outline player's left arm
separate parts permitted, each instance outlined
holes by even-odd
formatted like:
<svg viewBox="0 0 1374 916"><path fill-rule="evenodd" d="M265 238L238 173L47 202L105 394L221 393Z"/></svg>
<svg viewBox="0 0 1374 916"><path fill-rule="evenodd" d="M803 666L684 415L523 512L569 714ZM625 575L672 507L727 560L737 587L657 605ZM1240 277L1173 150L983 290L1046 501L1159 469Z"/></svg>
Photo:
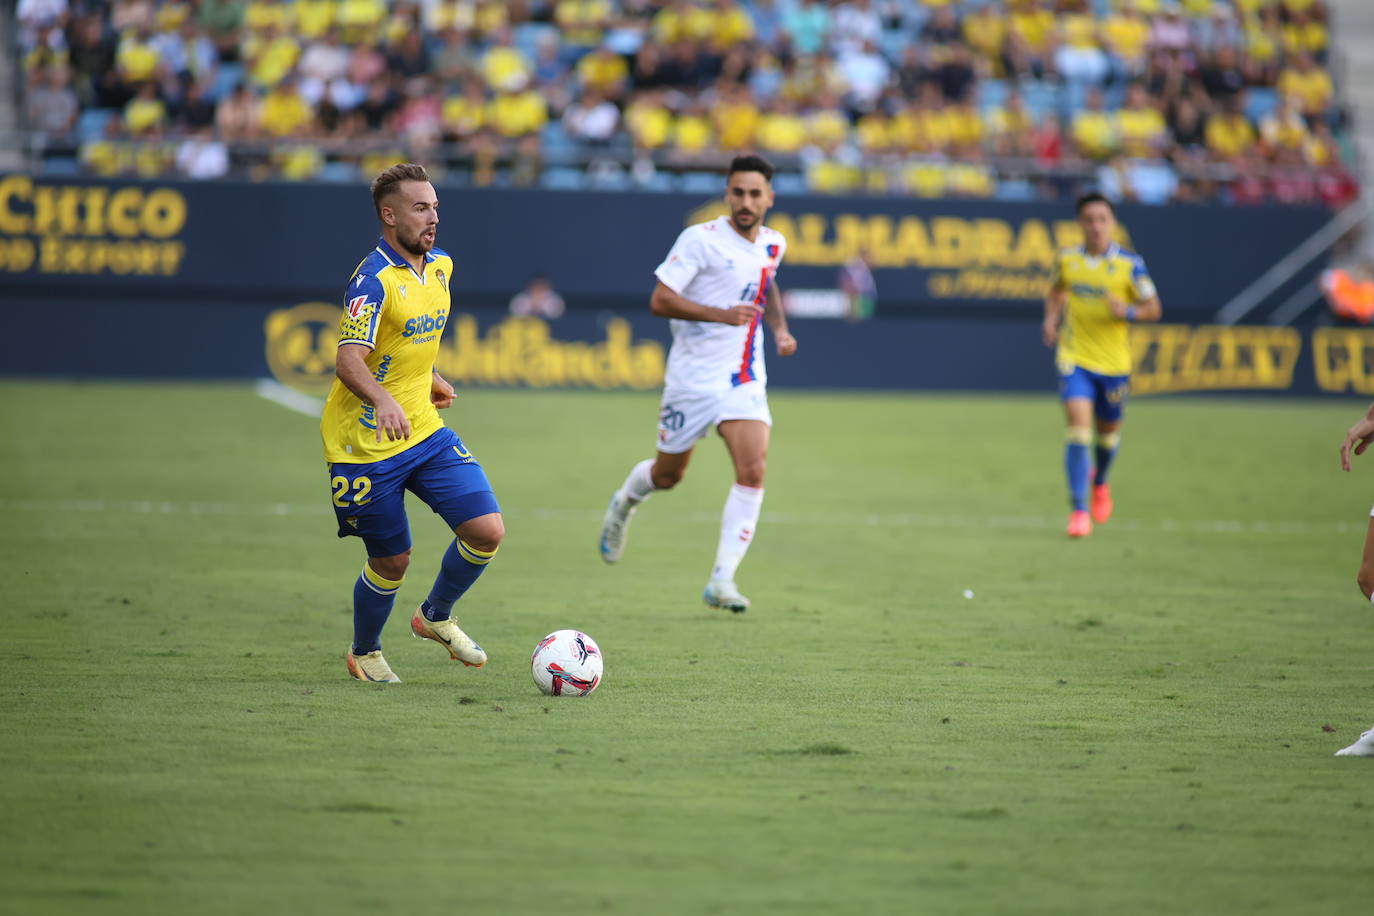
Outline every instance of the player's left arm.
<svg viewBox="0 0 1374 916"><path fill-rule="evenodd" d="M798 343L789 330L778 284L774 281L769 284L763 317L774 337L777 352L780 357L786 357L794 354Z"/></svg>
<svg viewBox="0 0 1374 916"><path fill-rule="evenodd" d="M1109 296L1108 304L1112 314L1121 319L1134 322L1143 321L1158 321L1162 316L1162 306L1155 287L1142 260L1137 257L1133 267L1130 292L1134 300L1130 303Z"/></svg>
<svg viewBox="0 0 1374 916"><path fill-rule="evenodd" d="M437 409L445 409L451 406L456 394L454 387L440 375L436 367L432 372L430 397L432 402Z"/></svg>

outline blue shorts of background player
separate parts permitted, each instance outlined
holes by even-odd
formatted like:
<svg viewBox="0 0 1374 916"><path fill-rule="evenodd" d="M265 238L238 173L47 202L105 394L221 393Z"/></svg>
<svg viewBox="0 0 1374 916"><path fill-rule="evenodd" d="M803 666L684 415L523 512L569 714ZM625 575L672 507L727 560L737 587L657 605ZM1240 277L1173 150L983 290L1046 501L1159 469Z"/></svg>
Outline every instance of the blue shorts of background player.
<svg viewBox="0 0 1374 916"><path fill-rule="evenodd" d="M484 471L452 430L444 426L419 444L391 458L379 462L352 464L334 463L329 466L333 503L338 523L338 537L358 536L364 541L369 557L388 557L407 552L412 544L403 495L408 489L429 506L452 530L472 518L501 511Z"/></svg>
<svg viewBox="0 0 1374 916"><path fill-rule="evenodd" d="M1094 405L1094 415L1099 421L1114 422L1121 420L1129 387L1129 375L1106 375L1090 371L1075 365L1069 373L1060 375L1060 386L1061 400L1067 401L1076 398L1091 400Z"/></svg>

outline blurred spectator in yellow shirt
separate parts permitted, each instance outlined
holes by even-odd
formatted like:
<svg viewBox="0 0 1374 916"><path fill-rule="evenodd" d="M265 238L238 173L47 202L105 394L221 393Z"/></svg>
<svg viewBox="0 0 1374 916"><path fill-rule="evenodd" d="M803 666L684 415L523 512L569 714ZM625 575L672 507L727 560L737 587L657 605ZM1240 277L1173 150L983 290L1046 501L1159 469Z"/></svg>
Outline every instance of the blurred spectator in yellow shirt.
<svg viewBox="0 0 1374 916"><path fill-rule="evenodd" d="M718 143L722 151L732 153L746 149L753 145L760 117L760 113L748 88L739 84L727 85L720 90L720 97L712 111Z"/></svg>
<svg viewBox="0 0 1374 916"><path fill-rule="evenodd" d="M508 29L503 29L496 34L492 45L483 56L480 64L483 77L492 89L504 93L518 92L528 85L531 74L531 65L523 53L513 45L511 33Z"/></svg>
<svg viewBox="0 0 1374 916"><path fill-rule="evenodd" d="M582 57L576 66L576 73L578 80L585 89L592 89L611 99L620 99L629 83L629 68L626 60L605 45Z"/></svg>
<svg viewBox="0 0 1374 916"><path fill-rule="evenodd" d="M1149 23L1133 3L1126 3L1114 10L1102 23L1101 30L1104 44L1115 69L1127 78L1141 75L1145 70L1150 32Z"/></svg>
<svg viewBox="0 0 1374 916"><path fill-rule="evenodd" d="M279 26L269 25L259 34L251 37L244 43L243 52L251 82L258 87L265 89L275 86L289 74L295 66L300 54L301 48L298 40L285 34Z"/></svg>
<svg viewBox="0 0 1374 916"><path fill-rule="evenodd" d="M460 143L469 140L487 126L488 104L485 88L479 80L471 79L464 83L462 94L450 95L445 101L442 108L441 121L444 134L447 138Z"/></svg>
<svg viewBox="0 0 1374 916"><path fill-rule="evenodd" d="M1026 108L1020 91L1009 92L1003 106L990 110L985 117L985 126L997 156L1027 157L1033 155L1032 135L1035 127L1034 119Z"/></svg>
<svg viewBox="0 0 1374 916"><path fill-rule="evenodd" d="M798 154L807 143L807 128L792 102L781 98L774 100L759 121L756 138L757 145L766 152L789 154Z"/></svg>
<svg viewBox="0 0 1374 916"><path fill-rule="evenodd" d="M1259 133L1265 147L1271 154L1279 149L1302 150L1310 136L1307 124L1302 115L1300 101L1292 96L1284 96L1279 107L1260 120Z"/></svg>
<svg viewBox="0 0 1374 916"><path fill-rule="evenodd" d="M965 16L962 25L964 39L993 76L1003 76L1003 54L1008 32L1008 21L999 9L991 3L986 3Z"/></svg>
<svg viewBox="0 0 1374 916"><path fill-rule="evenodd" d="M277 0L252 0L244 9L243 26L250 31L263 31L272 28L285 31L292 22L291 9Z"/></svg>
<svg viewBox="0 0 1374 916"><path fill-rule="evenodd" d="M666 5L652 19L652 30L655 40L662 44L670 45L682 41L697 43L704 43L710 40L715 23L715 18L711 12L703 7L701 3L688 0L672 0Z"/></svg>
<svg viewBox="0 0 1374 916"><path fill-rule="evenodd" d="M578 58L601 44L606 29L612 21L615 10L609 0L558 0L553 9L553 18L560 31L560 44L569 58Z"/></svg>
<svg viewBox="0 0 1374 916"><path fill-rule="evenodd" d="M717 53L724 52L756 37L754 23L749 14L734 0L714 0L710 43Z"/></svg>
<svg viewBox="0 0 1374 916"><path fill-rule="evenodd" d="M860 117L855 127L855 136L856 144L861 151L870 155L879 155L892 151L892 120L883 109L879 108Z"/></svg>
<svg viewBox="0 0 1374 916"><path fill-rule="evenodd" d="M1070 128L1070 135L1080 156L1100 161L1107 158L1120 146L1113 117L1103 109L1104 102L1101 90L1092 88L1087 95L1084 108L1074 113Z"/></svg>
<svg viewBox="0 0 1374 916"><path fill-rule="evenodd" d="M692 159L708 154L714 142L712 119L703 102L699 97L694 97L688 104L686 109L674 120L671 136L671 140L674 150L682 156Z"/></svg>
<svg viewBox="0 0 1374 916"><path fill-rule="evenodd" d="M1292 65L1281 72L1276 86L1282 94L1296 96L1301 104L1303 114L1310 119L1323 116L1329 107L1334 94L1334 89L1329 73L1316 66L1311 55L1305 53L1297 55Z"/></svg>
<svg viewBox="0 0 1374 916"><path fill-rule="evenodd" d="M152 40L152 35L148 28L140 27L122 38L117 46L115 63L119 78L129 88L159 77L160 57Z"/></svg>
<svg viewBox="0 0 1374 916"><path fill-rule="evenodd" d="M1223 111L1214 114L1209 117L1205 131L1206 147L1214 157L1224 160L1234 160L1244 155L1255 145L1256 139L1255 131L1242 111L1242 95L1238 95L1227 101Z"/></svg>
<svg viewBox="0 0 1374 916"><path fill-rule="evenodd" d="M537 133L547 124L548 112L543 96L533 89L520 92L498 93L490 104L488 116L489 123L502 136L508 138L519 138Z"/></svg>
<svg viewBox="0 0 1374 916"><path fill-rule="evenodd" d="M1012 0L1008 23L1009 27L1007 49L1009 62L1015 74L1040 76L1048 71L1053 49L1055 22L1053 13L1044 7L1040 0Z"/></svg>
<svg viewBox="0 0 1374 916"><path fill-rule="evenodd" d="M1129 157L1145 157L1154 150L1163 148L1168 140L1168 126L1159 108L1150 98L1144 87L1139 84L1131 84L1127 91L1125 102L1116 113L1116 130L1121 150Z"/></svg>
<svg viewBox="0 0 1374 916"><path fill-rule="evenodd" d="M152 82L144 82L136 95L126 106L123 115L124 129L131 135L136 136L159 131L167 124L167 111L165 103L159 98L156 84Z"/></svg>
<svg viewBox="0 0 1374 916"><path fill-rule="evenodd" d="M1291 20L1283 26L1281 36L1283 46L1288 55L1309 54L1319 60L1324 59L1329 44L1329 34L1325 24L1312 18L1308 12L1293 13Z"/></svg>
<svg viewBox="0 0 1374 916"><path fill-rule="evenodd" d="M665 147L671 138L673 127L673 114L666 104L663 90L652 89L637 93L625 110L624 121L636 149L641 150L655 150Z"/></svg>
<svg viewBox="0 0 1374 916"><path fill-rule="evenodd" d="M284 80L267 93L262 102L260 117L260 128L269 136L279 138L304 136L313 123L314 113L297 88L293 77Z"/></svg>
<svg viewBox="0 0 1374 916"><path fill-rule="evenodd" d="M322 37L334 26L338 11L338 0L295 0L291 8L294 20L294 31L301 37L307 39L317 39Z"/></svg>

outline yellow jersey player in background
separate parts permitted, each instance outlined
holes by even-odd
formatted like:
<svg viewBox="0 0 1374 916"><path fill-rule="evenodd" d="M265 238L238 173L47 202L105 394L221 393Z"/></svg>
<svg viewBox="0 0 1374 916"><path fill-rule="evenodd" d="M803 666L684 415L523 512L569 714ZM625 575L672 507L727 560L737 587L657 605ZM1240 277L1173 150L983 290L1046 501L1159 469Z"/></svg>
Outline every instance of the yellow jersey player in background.
<svg viewBox="0 0 1374 916"><path fill-rule="evenodd" d="M504 535L503 517L484 472L458 436L444 425L436 411L452 405L455 389L432 368L451 307L452 258L434 245L439 219L436 193L423 166L401 163L382 172L372 183L372 197L382 228L382 239L357 267L346 288L336 361L336 377L324 408L321 429L339 535L361 537L369 556L354 587L354 638L346 658L349 674L362 681L400 682L381 653L380 636L410 562L411 540L403 494L409 489L439 515L454 534L430 593L410 618L413 634L443 644L452 659L480 668L488 655L460 629L451 617L452 608L492 560Z"/></svg>
<svg viewBox="0 0 1374 916"><path fill-rule="evenodd" d="M1114 240L1117 223L1110 201L1094 192L1077 200L1077 220L1085 237L1083 246L1062 251L1057 257L1052 285L1046 300L1042 332L1046 346L1057 346L1056 360L1068 428L1065 461L1072 507L1066 533L1075 539L1091 534L1093 523L1108 521L1114 508L1108 474L1117 450L1131 367L1129 324L1136 321L1158 321L1163 311L1142 257L1119 247ZM1094 443L1094 420L1096 429L1095 458L1088 451ZM1092 483L1091 517L1089 513L1089 479Z"/></svg>

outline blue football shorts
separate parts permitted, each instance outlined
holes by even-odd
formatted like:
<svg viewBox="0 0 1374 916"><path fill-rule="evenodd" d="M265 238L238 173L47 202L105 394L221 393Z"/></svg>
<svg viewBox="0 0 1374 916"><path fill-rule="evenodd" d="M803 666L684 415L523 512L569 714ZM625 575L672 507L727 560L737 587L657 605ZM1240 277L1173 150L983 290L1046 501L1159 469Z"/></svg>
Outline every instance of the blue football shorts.
<svg viewBox="0 0 1374 916"><path fill-rule="evenodd" d="M1094 413L1098 420L1113 422L1121 419L1129 387L1129 375L1106 375L1089 371L1079 366L1072 366L1071 371L1060 374L1060 398L1065 401L1076 398L1088 399L1094 401Z"/></svg>
<svg viewBox="0 0 1374 916"><path fill-rule="evenodd" d="M466 521L482 515L501 512L484 471L453 430L443 427L415 446L380 462L351 464L337 462L329 465L332 500L338 523L338 537L361 536L371 557L387 557L403 554L412 544L403 496L407 489L429 506L452 529Z"/></svg>

